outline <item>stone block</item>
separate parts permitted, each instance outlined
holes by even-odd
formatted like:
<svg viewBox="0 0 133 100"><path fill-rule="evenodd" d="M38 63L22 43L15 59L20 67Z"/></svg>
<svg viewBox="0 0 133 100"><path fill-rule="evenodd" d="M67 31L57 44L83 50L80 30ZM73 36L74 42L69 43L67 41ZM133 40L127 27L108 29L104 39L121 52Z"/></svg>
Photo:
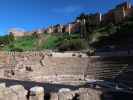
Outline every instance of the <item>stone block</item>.
<svg viewBox="0 0 133 100"><path fill-rule="evenodd" d="M62 92L68 92L72 91L68 88L62 88L58 91L61 93Z"/></svg>
<svg viewBox="0 0 133 100"><path fill-rule="evenodd" d="M17 94L10 89L9 88L5 90L4 93L4 99L2 100L22 100L20 99L19 99Z"/></svg>
<svg viewBox="0 0 133 100"><path fill-rule="evenodd" d="M72 100L74 98L74 94L71 92L61 92L63 93L58 93L58 100Z"/></svg>
<svg viewBox="0 0 133 100"><path fill-rule="evenodd" d="M6 83L0 83L0 87L6 88Z"/></svg>
<svg viewBox="0 0 133 100"><path fill-rule="evenodd" d="M50 98L50 100L58 100L58 94L56 93L51 93Z"/></svg>
<svg viewBox="0 0 133 100"><path fill-rule="evenodd" d="M79 96L80 100L101 100L101 98L102 92L100 91L88 88L80 88L79 91Z"/></svg>
<svg viewBox="0 0 133 100"><path fill-rule="evenodd" d="M17 95L18 100L26 100L27 93L28 93L26 89L21 85L13 85L15 86L11 86L8 88L12 90L11 91Z"/></svg>
<svg viewBox="0 0 133 100"><path fill-rule="evenodd" d="M42 87L37 86L30 89L30 96L29 100L44 100L44 88Z"/></svg>
<svg viewBox="0 0 133 100"><path fill-rule="evenodd" d="M21 100L17 98L17 94L12 91L11 89L7 88L0 87L0 100Z"/></svg>

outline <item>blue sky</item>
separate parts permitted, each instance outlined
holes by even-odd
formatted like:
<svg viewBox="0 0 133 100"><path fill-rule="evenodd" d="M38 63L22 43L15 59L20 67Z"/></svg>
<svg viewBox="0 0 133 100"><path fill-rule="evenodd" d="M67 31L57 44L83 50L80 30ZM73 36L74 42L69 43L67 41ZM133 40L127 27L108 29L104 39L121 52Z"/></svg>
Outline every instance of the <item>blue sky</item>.
<svg viewBox="0 0 133 100"><path fill-rule="evenodd" d="M114 7L118 4L126 0L0 0L0 35L6 34L9 29L12 28L23 28L26 30L32 30L34 29L46 27L52 24L56 24L59 23L64 24L73 21L77 15L78 16L81 12L92 13L94 13L99 11L103 13L107 12L110 9ZM132 0L131 1L133 2Z"/></svg>

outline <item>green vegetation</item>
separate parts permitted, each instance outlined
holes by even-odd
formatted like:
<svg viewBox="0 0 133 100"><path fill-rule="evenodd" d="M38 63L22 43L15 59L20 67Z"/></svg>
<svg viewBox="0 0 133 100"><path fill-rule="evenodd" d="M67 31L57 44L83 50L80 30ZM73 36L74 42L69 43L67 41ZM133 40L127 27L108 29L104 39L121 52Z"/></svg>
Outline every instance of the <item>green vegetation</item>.
<svg viewBox="0 0 133 100"><path fill-rule="evenodd" d="M9 44L9 43L14 41L15 39L13 35L11 34L9 35L1 36L0 39L0 46L3 46Z"/></svg>
<svg viewBox="0 0 133 100"><path fill-rule="evenodd" d="M28 36L26 37L21 37L20 39L20 37L11 42L3 47L2 50L11 51L23 51L30 50L34 50L36 43L36 38L35 38L32 36Z"/></svg>
<svg viewBox="0 0 133 100"><path fill-rule="evenodd" d="M96 39L98 39L99 40L94 42L90 45L93 46L95 48L100 48L104 47L109 46L109 45L114 47L117 48L126 48L128 49L130 44L132 44L131 39L132 41L133 35L132 36L133 30L133 17L129 18L128 18L124 20L120 23L116 24L114 24L111 26L107 26L106 30L104 30L104 31L100 33L102 35ZM103 32L105 33L106 31L106 35L104 34L103 33Z"/></svg>
<svg viewBox="0 0 133 100"><path fill-rule="evenodd" d="M122 46L128 48L128 44L129 38L133 37L132 32L133 34L133 17L129 18L127 18L121 22L116 24L117 23L110 23L106 24L100 23L96 25L90 25L89 22L90 21L86 15L83 14L77 18L81 20L85 18L86 20L86 24L82 26L82 25L80 26L82 35L77 33L73 33L69 34L70 33L64 33L61 35L50 35L46 33L44 34L38 34L34 33L32 36L18 37L18 38L13 36L12 34L3 36L0 37L0 50L9 51L20 51L18 52L27 51L35 51L48 49L52 50L61 51L74 51L86 49L92 49L94 50L96 48L106 47L108 45L118 47ZM84 30L86 31L83 31Z"/></svg>
<svg viewBox="0 0 133 100"><path fill-rule="evenodd" d="M133 17L131 16L124 19L120 22L118 23L112 22L106 23L102 22L104 23L92 24L90 24L90 19L92 19L87 16L89 15L82 14L76 18L81 20L81 21L85 19L86 19L86 24L82 25L81 26L81 33L85 34L84 35L82 38L86 39L88 41L89 45L89 47L94 48L94 49L99 48L111 46L120 48L121 47L128 48L129 40L130 38L130 42L131 41L133 37L132 32L133 34Z"/></svg>
<svg viewBox="0 0 133 100"><path fill-rule="evenodd" d="M1 45L1 50L8 51L16 51L20 52L27 51L35 51L48 49L61 51L74 50L79 50L86 49L87 47L87 43L84 39L80 39L79 34L71 34L71 35L70 37L67 33L61 36L57 36L53 35L44 34L39 37L36 37L35 34L31 36L19 37L15 39L11 36L1 37L3 39L0 39L2 41L4 39L8 40L8 43L7 43L2 46ZM10 39L8 38L6 37L10 37ZM5 43L5 40L4 41Z"/></svg>
<svg viewBox="0 0 133 100"><path fill-rule="evenodd" d="M87 49L88 46L86 41L82 39L67 39L63 40L63 41L59 46L59 51L72 51L70 50L75 51L85 49Z"/></svg>
<svg viewBox="0 0 133 100"><path fill-rule="evenodd" d="M55 49L57 45L62 41L58 40L60 39L58 36L46 35L45 34L45 38L41 44L42 45L38 48L43 49Z"/></svg>

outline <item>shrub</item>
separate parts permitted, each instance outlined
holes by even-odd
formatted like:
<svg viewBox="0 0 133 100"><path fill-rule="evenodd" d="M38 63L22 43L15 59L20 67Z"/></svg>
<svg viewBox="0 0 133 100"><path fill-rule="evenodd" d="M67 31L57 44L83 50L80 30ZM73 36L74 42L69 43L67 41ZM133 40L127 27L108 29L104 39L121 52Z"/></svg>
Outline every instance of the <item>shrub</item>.
<svg viewBox="0 0 133 100"><path fill-rule="evenodd" d="M64 40L63 43L61 43L58 49L60 50L58 51L76 51L84 49L88 48L87 47L87 42L85 40L79 39L72 39L68 40Z"/></svg>
<svg viewBox="0 0 133 100"><path fill-rule="evenodd" d="M14 35L13 34L9 34L8 36L8 40L9 42L13 42L15 39Z"/></svg>
<svg viewBox="0 0 133 100"><path fill-rule="evenodd" d="M12 50L11 51L21 52L25 51L24 50L20 48L15 47L10 49Z"/></svg>

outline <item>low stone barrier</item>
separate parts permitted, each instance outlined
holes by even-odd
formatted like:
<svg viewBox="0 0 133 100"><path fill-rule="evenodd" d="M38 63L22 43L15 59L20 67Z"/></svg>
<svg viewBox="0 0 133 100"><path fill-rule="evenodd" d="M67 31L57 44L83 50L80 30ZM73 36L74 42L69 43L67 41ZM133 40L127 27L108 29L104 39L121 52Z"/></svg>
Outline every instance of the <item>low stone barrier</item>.
<svg viewBox="0 0 133 100"><path fill-rule="evenodd" d="M38 86L32 87L29 91L29 92L21 85L14 85L9 87L5 87L4 83L2 83L0 87L0 100L103 100L101 99L102 91L99 91L88 88L79 88L78 90L74 91L66 91L63 89L59 89L62 90L64 90L57 93L45 93L44 87L40 87ZM66 90L68 90L67 88Z"/></svg>
<svg viewBox="0 0 133 100"><path fill-rule="evenodd" d="M22 85L13 85L15 86L10 86L9 89L11 89L12 92L17 95L17 100L26 100L26 96L28 92L27 93L27 89L26 91Z"/></svg>
<svg viewBox="0 0 133 100"><path fill-rule="evenodd" d="M79 90L73 91L64 91L56 93L51 93L50 98L49 100L102 100L101 95L103 95L103 92L101 91L96 90L88 88L80 88Z"/></svg>
<svg viewBox="0 0 133 100"><path fill-rule="evenodd" d="M101 100L102 91L101 93L101 91L97 91L93 89L84 88L80 88L78 92L79 92L79 99L82 100Z"/></svg>
<svg viewBox="0 0 133 100"><path fill-rule="evenodd" d="M74 96L74 93L70 92L61 92L63 93L58 93L58 100L73 100Z"/></svg>
<svg viewBox="0 0 133 100"><path fill-rule="evenodd" d="M34 87L30 89L30 99L28 100L44 100L44 91L43 87Z"/></svg>
<svg viewBox="0 0 133 100"><path fill-rule="evenodd" d="M78 79L80 80L84 80L84 75L88 66L88 58L87 54L83 53L69 52L62 53L58 52L48 52L50 53L44 52L43 51L41 52L3 52L1 53L0 51L0 60L1 58L0 65L0 78L8 79L23 80L29 80L39 82L58 82L63 81L61 82L72 80L77 81Z"/></svg>
<svg viewBox="0 0 133 100"><path fill-rule="evenodd" d="M50 100L59 100L58 95L57 93L51 93L50 98Z"/></svg>
<svg viewBox="0 0 133 100"><path fill-rule="evenodd" d="M24 87L20 85L16 85L9 87L5 87L4 83L3 83L1 84L0 85L1 85L0 88L0 100L27 100L26 96L28 92L26 91L28 90L24 89Z"/></svg>

